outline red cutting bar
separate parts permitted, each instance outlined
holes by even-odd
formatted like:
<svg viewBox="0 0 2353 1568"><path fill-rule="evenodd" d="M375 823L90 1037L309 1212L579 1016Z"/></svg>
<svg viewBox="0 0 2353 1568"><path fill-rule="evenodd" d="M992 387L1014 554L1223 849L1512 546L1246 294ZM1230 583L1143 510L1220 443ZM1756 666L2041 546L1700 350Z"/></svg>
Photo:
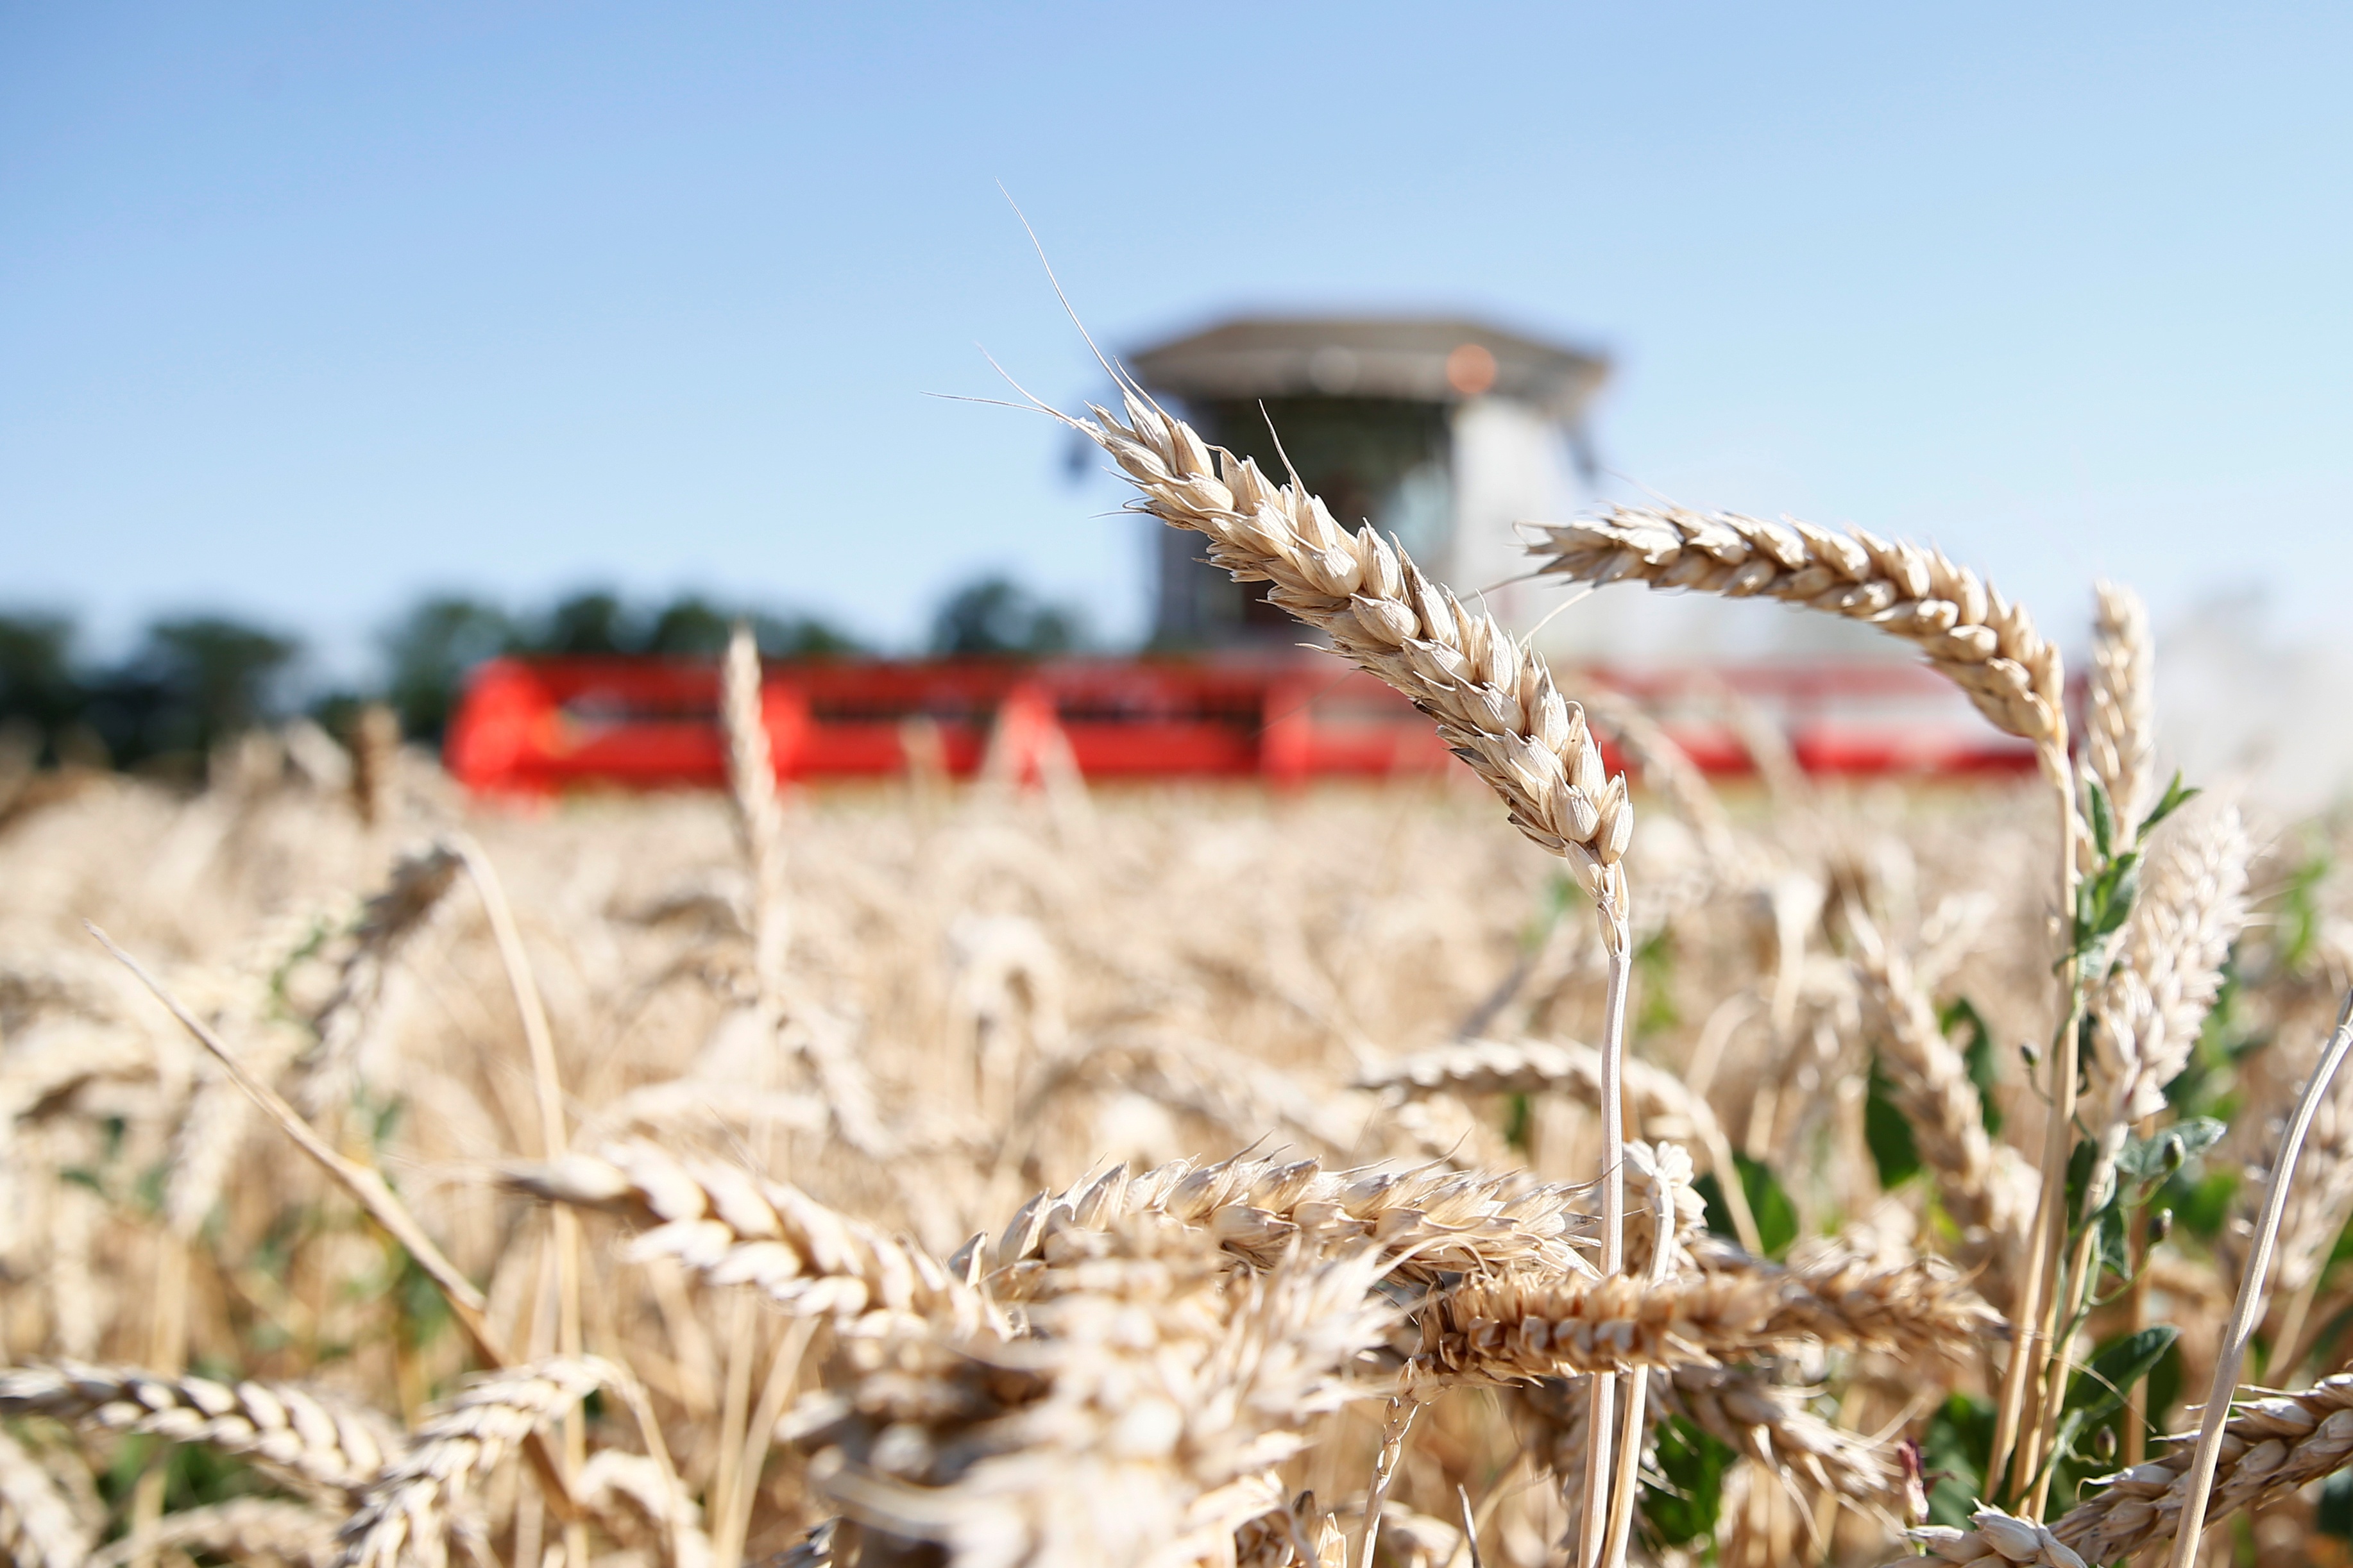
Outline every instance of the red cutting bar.
<svg viewBox="0 0 2353 1568"><path fill-rule="evenodd" d="M804 780L875 778L925 764L968 777L997 747L1000 764L1025 774L1064 756L1088 779L1259 777L1281 784L1329 776L1383 777L1442 770L1451 759L1427 719L1374 679L1327 661L1199 662L1127 660L770 663L765 671L763 710L779 777ZM586 784L642 788L720 785L725 777L715 663L647 658L551 658L494 659L477 670L448 732L446 757L454 775L476 791L541 795ZM1700 766L1714 773L1748 772L1749 755L1720 716L1729 693L1781 726L1801 767L1830 773L1958 773L2026 771L2031 752L1989 729L1940 678L1914 666L1814 665L1664 673L1580 672L1564 683L1601 682L1646 700Z"/></svg>

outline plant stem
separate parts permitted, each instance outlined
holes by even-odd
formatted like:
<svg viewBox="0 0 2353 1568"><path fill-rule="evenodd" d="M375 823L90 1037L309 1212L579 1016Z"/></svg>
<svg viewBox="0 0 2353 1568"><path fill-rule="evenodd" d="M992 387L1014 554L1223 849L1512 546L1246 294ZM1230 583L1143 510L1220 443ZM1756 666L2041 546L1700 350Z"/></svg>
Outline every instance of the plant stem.
<svg viewBox="0 0 2353 1568"><path fill-rule="evenodd" d="M2265 1285L2295 1166L2322 1100L2353 1044L2353 993L2348 993L2333 1035L2303 1092L2267 1183L2264 1205L2242 1275L2233 1313L2219 1352L2189 1472L2169 1568L2188 1568L2197 1555L2226 1421L2248 1342L2263 1312Z"/></svg>
<svg viewBox="0 0 2353 1568"><path fill-rule="evenodd" d="M2012 1312L2013 1341L1987 1475L1989 1490L2008 1467L2021 1432L2040 1435L2041 1411L2027 1409L2028 1397L2051 1346L2038 1329L2058 1318L2058 1268L2066 1230L2065 1180L2072 1142L2082 988L2074 937L2077 870L2075 863L2076 814L2064 735L2037 748L2045 777L2053 784L2060 806L2059 917L2064 932L2059 1012L2063 1021L2052 1054L2049 1114L2042 1169L2042 1184L2030 1236L2026 1270ZM2032 1473L2032 1464L2022 1451L2012 1477L2011 1496L2023 1489Z"/></svg>
<svg viewBox="0 0 2353 1568"><path fill-rule="evenodd" d="M1602 1226L1599 1268L1604 1278L1620 1274L1624 1268L1623 1063L1626 1004L1631 968L1630 933L1624 910L1604 905L1600 911L1607 960L1607 985L1600 1071ZM1593 1382L1578 1558L1581 1568L1592 1568L1601 1562L1609 1500L1617 1377L1597 1373ZM1736 1169L1725 1179L1738 1181Z"/></svg>

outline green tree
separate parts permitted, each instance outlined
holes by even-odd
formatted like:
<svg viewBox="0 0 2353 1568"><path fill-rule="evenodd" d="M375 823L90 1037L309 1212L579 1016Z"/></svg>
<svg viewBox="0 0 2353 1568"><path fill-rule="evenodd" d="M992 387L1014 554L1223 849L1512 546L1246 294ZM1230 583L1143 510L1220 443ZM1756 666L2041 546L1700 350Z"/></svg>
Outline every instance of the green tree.
<svg viewBox="0 0 2353 1568"><path fill-rule="evenodd" d="M1034 657L1071 651L1084 641L1082 618L1076 610L1041 601L1008 578L996 574L975 581L953 593L935 614L929 645L934 654L955 656L986 655Z"/></svg>

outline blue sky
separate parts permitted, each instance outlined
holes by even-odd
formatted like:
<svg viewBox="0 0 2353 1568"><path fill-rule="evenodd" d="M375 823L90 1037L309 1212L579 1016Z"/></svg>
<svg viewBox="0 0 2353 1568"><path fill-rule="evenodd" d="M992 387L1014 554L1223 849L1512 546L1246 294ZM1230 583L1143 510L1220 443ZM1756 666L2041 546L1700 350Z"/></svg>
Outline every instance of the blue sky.
<svg viewBox="0 0 2353 1568"><path fill-rule="evenodd" d="M688 586L822 609L881 637L911 639L945 587L994 566L1091 605L1114 635L1140 624L1145 548L1106 480L1071 481L1064 443L1039 419L924 395L998 393L980 344L1045 395L1072 401L1099 385L998 186L1020 201L1097 335L1130 345L1241 307L1467 309L1611 351L1620 366L1596 423L1610 467L1674 498L1931 537L2067 626L2098 572L2133 578L2167 616L2224 592L2263 592L2278 626L2325 627L2353 562L2353 13L2321 7L1083 6L0 5L0 601L73 606L110 636L155 610L220 605L301 630L344 668L413 592L458 585L525 600L595 581L650 594Z"/></svg>

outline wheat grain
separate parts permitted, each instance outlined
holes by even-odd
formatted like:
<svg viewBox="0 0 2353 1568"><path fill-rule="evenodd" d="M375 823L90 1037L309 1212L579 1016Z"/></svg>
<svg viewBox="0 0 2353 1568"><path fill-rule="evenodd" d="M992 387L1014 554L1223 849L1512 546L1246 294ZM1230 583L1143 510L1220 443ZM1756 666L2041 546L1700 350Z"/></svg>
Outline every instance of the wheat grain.
<svg viewBox="0 0 2353 1568"><path fill-rule="evenodd" d="M38 1415L120 1432L151 1434L176 1443L193 1443L261 1460L275 1472L308 1487L347 1495L364 1490L401 1450L400 1439L372 1414L293 1385L247 1381L232 1385L193 1375L162 1376L134 1368L63 1362L0 1371L0 1415Z"/></svg>
<svg viewBox="0 0 2353 1568"><path fill-rule="evenodd" d="M342 1568L393 1568L412 1557L431 1568L445 1564L452 1513L462 1507L473 1479L490 1470L507 1451L577 1405L591 1390L617 1382L612 1367L591 1358L546 1360L481 1377L413 1430L406 1451L384 1468L339 1532Z"/></svg>
<svg viewBox="0 0 2353 1568"><path fill-rule="evenodd" d="M1857 531L1848 535L1799 521L1770 522L1733 513L1620 507L1602 517L1543 528L1529 552L1542 562L1538 572L1593 584L1640 580L1657 589L1683 589L1737 597L1761 596L1860 620L1911 642L2000 729L2041 745L2064 744L2064 677L2057 649L2041 637L2027 613L1940 552Z"/></svg>

